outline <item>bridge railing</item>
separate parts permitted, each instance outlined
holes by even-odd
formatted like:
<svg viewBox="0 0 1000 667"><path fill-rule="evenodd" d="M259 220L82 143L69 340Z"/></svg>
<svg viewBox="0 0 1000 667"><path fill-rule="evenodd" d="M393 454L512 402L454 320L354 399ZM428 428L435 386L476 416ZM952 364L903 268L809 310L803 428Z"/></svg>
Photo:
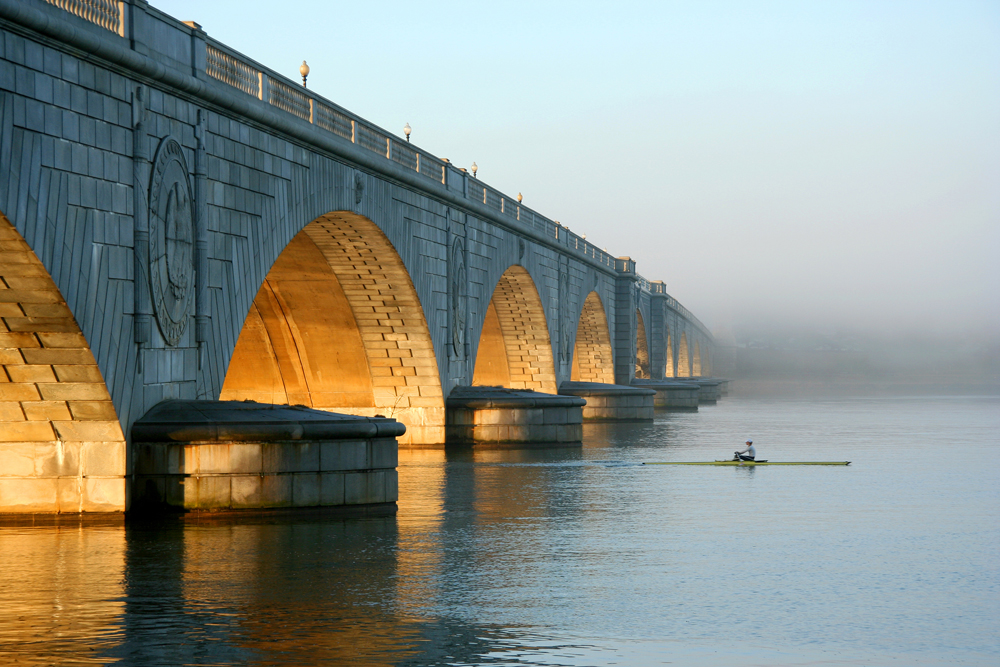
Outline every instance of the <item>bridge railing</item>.
<svg viewBox="0 0 1000 667"><path fill-rule="evenodd" d="M44 0L50 4L56 6L121 36L125 35L125 3L121 0Z"/></svg>
<svg viewBox="0 0 1000 667"><path fill-rule="evenodd" d="M640 275L636 275L640 288L652 294L661 295L665 297L667 306L672 309L695 326L701 329L704 334L710 338L712 337L711 333L707 327L690 311L679 303L676 299L667 293L664 281L649 281Z"/></svg>
<svg viewBox="0 0 1000 667"><path fill-rule="evenodd" d="M216 40L205 35L205 74L233 88L298 118L440 184L447 186L447 162L420 150L411 144L324 98L315 95L303 86L267 68ZM635 272L635 264L630 258L616 258L559 223L521 204L520 198L514 199L466 174L465 196L510 219L520 226L552 239L567 249L618 272ZM50 4L122 36L126 36L128 10L131 0L44 0ZM663 283L652 283L639 275L641 289L666 295L669 306L707 332L707 328L665 291ZM187 24L197 31L199 26Z"/></svg>

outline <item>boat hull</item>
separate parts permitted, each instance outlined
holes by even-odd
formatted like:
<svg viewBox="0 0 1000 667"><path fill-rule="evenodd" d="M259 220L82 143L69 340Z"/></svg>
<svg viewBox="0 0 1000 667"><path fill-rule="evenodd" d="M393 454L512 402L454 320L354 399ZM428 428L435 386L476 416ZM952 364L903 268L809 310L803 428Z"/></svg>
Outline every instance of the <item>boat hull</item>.
<svg viewBox="0 0 1000 667"><path fill-rule="evenodd" d="M827 462L782 462L760 461L743 461L726 460L722 461L684 462L652 462L644 463L644 465L699 465L722 466L756 466L779 465L816 465L839 466L846 466L850 464L850 461Z"/></svg>

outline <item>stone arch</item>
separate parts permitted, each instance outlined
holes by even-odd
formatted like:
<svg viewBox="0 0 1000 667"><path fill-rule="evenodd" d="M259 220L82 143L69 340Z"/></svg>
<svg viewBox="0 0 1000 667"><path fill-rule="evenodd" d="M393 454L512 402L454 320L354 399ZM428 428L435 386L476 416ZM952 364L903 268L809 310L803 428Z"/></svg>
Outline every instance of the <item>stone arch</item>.
<svg viewBox="0 0 1000 667"><path fill-rule="evenodd" d="M644 320L639 309L636 309L637 335L635 370L635 377L639 379L650 379L650 362L648 342Z"/></svg>
<svg viewBox="0 0 1000 667"><path fill-rule="evenodd" d="M444 402L431 336L415 287L396 249L372 221L355 213L335 212L318 217L295 236L271 267L249 310L234 351L220 396L221 400L244 400L293 404L363 416L385 415L398 419L408 427L401 443L435 444L444 442Z"/></svg>
<svg viewBox="0 0 1000 667"><path fill-rule="evenodd" d="M711 364L711 352L712 348L708 343L701 349L701 370L704 377L711 377L712 373Z"/></svg>
<svg viewBox="0 0 1000 667"><path fill-rule="evenodd" d="M672 378L676 377L676 369L674 355L672 336L668 329L666 337L666 357L665 378Z"/></svg>
<svg viewBox="0 0 1000 667"><path fill-rule="evenodd" d="M677 377L691 377L690 365L690 361L688 343L686 332L682 332L679 344L678 356L677 373Z"/></svg>
<svg viewBox="0 0 1000 667"><path fill-rule="evenodd" d="M606 313L598 292L592 291L586 297L578 324L571 368L571 380L575 381L614 384L614 371L611 341Z"/></svg>
<svg viewBox="0 0 1000 667"><path fill-rule="evenodd" d="M505 271L498 282L488 307L477 351L472 385L485 386L501 386L514 389L531 389L553 394L557 393L554 362L547 322L541 300L533 280L526 269L518 265L513 265Z"/></svg>
<svg viewBox="0 0 1000 667"><path fill-rule="evenodd" d="M10 221L0 212L0 434L0 512L38 512L43 513L124 511L126 504L126 443L109 391L89 345L74 316L48 271Z"/></svg>
<svg viewBox="0 0 1000 667"><path fill-rule="evenodd" d="M701 357L700 342L695 338L693 349L692 370L692 376L697 377L702 377L702 366Z"/></svg>

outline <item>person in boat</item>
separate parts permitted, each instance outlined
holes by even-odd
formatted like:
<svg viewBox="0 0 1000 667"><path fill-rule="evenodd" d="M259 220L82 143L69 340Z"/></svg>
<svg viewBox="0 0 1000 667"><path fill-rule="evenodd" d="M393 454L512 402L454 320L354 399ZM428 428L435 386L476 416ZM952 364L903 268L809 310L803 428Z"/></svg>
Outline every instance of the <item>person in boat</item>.
<svg viewBox="0 0 1000 667"><path fill-rule="evenodd" d="M734 460L747 461L754 461L755 459L756 451L752 440L746 440L746 449L735 452Z"/></svg>

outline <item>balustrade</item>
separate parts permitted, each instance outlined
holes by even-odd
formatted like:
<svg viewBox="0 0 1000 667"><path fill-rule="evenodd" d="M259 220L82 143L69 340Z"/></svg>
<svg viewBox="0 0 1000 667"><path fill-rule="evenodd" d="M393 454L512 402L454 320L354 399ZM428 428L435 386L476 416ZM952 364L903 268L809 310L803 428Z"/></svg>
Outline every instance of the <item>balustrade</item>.
<svg viewBox="0 0 1000 667"><path fill-rule="evenodd" d="M329 101L314 95L296 83L272 71L263 69L217 41L207 38L205 73L210 77L312 124L321 129L384 157L437 183L446 184L446 164L433 156L422 153L405 142L368 123ZM630 260L613 258L561 225L527 208L477 180L467 176L466 196L550 238L560 241L566 247L619 272L634 272L635 264ZM119 35L125 35L125 2L121 0L44 0L50 4L82 18ZM707 328L666 292L663 282L653 283L638 275L640 289L651 293L665 295L667 306L709 334Z"/></svg>

